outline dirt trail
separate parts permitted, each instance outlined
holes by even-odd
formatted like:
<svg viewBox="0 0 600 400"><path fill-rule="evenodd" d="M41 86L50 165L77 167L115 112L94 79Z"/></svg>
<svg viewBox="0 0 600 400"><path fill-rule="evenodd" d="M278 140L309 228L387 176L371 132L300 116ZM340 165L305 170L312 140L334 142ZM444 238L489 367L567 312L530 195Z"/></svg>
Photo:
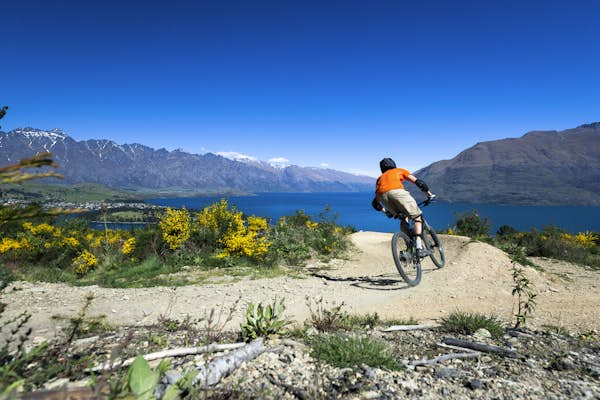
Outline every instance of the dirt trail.
<svg viewBox="0 0 600 400"><path fill-rule="evenodd" d="M348 311L359 313L377 312L381 317L414 318L423 322L436 320L456 310L493 313L506 321L511 321L515 300L511 294L513 285L509 258L501 251L489 245L456 236L440 236L447 258L447 267L437 270L428 259L424 264L424 272L421 284L413 288L408 287L396 272L390 252L391 233L357 232L351 238L357 249L349 260L333 260L326 269L318 270L302 279L287 277L255 280L247 279L231 283L197 285L175 288L109 289L96 287L75 287L59 284L15 282L5 290L3 301L8 303L6 316L13 316L23 311L28 311L33 314L29 324L33 329L33 337L46 338L55 335L61 324L51 319L54 315L74 316L81 308L87 293L92 292L96 296L88 315L105 315L110 323L121 325L144 325L154 323L160 315L181 319L188 315L194 318L202 318L210 308L229 308L238 297L242 298L230 326L233 330L240 322L247 302L270 302L274 297L285 298L288 316L299 321L306 319L309 313L305 298L317 299L322 296L330 306L344 302ZM539 272L527 267L528 275L533 279L538 295L538 306L529 324L534 327L545 325L561 326L573 331L600 330L600 274L571 264L551 260L535 259L546 271Z"/></svg>

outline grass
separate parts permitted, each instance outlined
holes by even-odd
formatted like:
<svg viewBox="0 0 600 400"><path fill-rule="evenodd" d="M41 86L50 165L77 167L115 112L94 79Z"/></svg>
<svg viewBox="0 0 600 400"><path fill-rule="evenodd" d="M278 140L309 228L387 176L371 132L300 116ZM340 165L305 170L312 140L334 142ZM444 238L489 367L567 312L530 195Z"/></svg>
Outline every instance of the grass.
<svg viewBox="0 0 600 400"><path fill-rule="evenodd" d="M485 314L456 311L441 320L441 329L446 332L451 333L468 335L472 335L479 329L483 328L489 331L493 339L498 339L502 337L505 331L501 322L494 316L486 316Z"/></svg>
<svg viewBox="0 0 600 400"><path fill-rule="evenodd" d="M336 367L342 368L359 366L365 364L375 368L386 368L392 370L399 370L403 368L401 364L392 356L389 348L383 343L369 338L350 336L335 335L320 335L310 338L308 342L311 349L310 353L312 357Z"/></svg>

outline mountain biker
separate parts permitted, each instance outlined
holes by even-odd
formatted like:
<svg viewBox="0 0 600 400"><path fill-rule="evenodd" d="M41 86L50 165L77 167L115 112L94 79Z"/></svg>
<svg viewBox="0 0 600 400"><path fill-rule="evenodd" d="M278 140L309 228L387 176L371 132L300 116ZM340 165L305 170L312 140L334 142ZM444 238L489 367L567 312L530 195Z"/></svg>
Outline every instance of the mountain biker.
<svg viewBox="0 0 600 400"><path fill-rule="evenodd" d="M431 193L427 184L422 180L417 178L408 171L402 168L397 168L395 162L390 158L385 158L380 161L380 167L382 174L377 180L375 197L372 202L372 205L375 210L383 212L390 218L400 213L402 213L407 216L401 223L401 229L410 237L408 217L414 220L414 233L416 237L416 246L420 257L428 256L427 252L423 247L421 238L422 226L422 212L418 206L416 201L408 191L404 189L403 181L408 179L427 195L428 199L432 199L436 196Z"/></svg>

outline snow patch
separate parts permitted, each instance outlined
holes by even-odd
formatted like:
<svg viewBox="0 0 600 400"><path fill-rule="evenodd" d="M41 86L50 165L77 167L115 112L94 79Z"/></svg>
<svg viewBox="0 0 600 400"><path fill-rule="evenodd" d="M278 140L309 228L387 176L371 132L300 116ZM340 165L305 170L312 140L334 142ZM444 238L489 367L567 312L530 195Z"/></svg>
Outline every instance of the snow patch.
<svg viewBox="0 0 600 400"><path fill-rule="evenodd" d="M276 157L268 160L269 165L270 165L275 168L280 168L282 169L287 167L291 165L290 160L284 157Z"/></svg>
<svg viewBox="0 0 600 400"><path fill-rule="evenodd" d="M252 156L251 156L236 152L217 152L216 154L231 160L242 162L256 162L259 160L258 159Z"/></svg>

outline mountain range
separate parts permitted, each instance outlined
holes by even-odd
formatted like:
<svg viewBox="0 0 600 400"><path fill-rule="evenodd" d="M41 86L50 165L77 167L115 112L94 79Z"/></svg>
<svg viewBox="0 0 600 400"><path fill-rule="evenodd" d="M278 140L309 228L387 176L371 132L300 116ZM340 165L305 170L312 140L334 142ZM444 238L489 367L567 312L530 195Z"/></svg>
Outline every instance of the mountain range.
<svg viewBox="0 0 600 400"><path fill-rule="evenodd" d="M0 166L14 163L43 151L52 152L54 161L58 164L57 172L63 174L65 183L98 183L114 188L206 192L311 192L330 191L335 192L372 190L374 178L355 175L330 169L310 168L296 166L278 167L264 162L236 161L211 153L202 155L188 153L181 150L168 151L163 148L158 150L139 144L118 144L110 140L94 140L76 141L61 130L44 130L32 128L20 128L7 132L0 132Z"/></svg>
<svg viewBox="0 0 600 400"><path fill-rule="evenodd" d="M479 143L465 150L452 159L436 162L416 172L415 175L426 181L433 191L446 201L453 202L536 205L600 205L600 121L561 131L532 131L519 138L512 138Z"/></svg>
<svg viewBox="0 0 600 400"><path fill-rule="evenodd" d="M231 159L212 153L202 155L192 154L179 150L154 149L140 144L118 144L109 140L93 140L77 141L60 130L43 130L31 128L21 128L6 132L0 131L0 165L12 164L42 151L50 151L59 166L57 172L63 174L65 183L98 183L115 188L172 191L213 192L276 192L373 191L375 179L328 169L275 165L250 159ZM425 180L442 201L452 202L535 205L600 205L600 121L561 131L532 131L520 137L478 143L449 160L438 161L414 173Z"/></svg>

